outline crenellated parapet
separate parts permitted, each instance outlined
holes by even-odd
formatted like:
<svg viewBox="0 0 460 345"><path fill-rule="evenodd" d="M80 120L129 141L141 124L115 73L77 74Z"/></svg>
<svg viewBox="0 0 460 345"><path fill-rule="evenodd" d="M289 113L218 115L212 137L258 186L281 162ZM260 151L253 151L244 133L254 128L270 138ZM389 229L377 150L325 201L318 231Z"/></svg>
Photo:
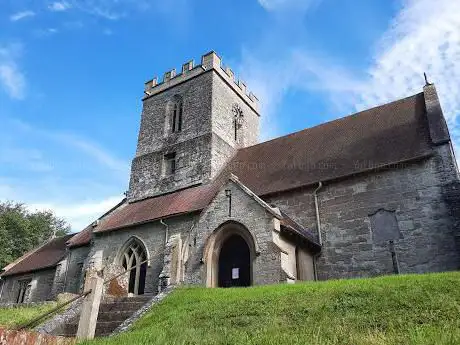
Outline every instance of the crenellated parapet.
<svg viewBox="0 0 460 345"><path fill-rule="evenodd" d="M201 56L201 64L194 66L194 60L190 60L182 65L181 72L177 73L175 69L165 72L161 81L156 77L146 82L144 92L145 94L144 99L148 98L163 91L188 80L196 77L201 74L205 73L210 70L213 70L221 76L233 90L243 98L248 105L258 112L258 99L253 93L248 91L245 84L242 80L236 79L233 71L228 67L223 65L220 57L213 51Z"/></svg>

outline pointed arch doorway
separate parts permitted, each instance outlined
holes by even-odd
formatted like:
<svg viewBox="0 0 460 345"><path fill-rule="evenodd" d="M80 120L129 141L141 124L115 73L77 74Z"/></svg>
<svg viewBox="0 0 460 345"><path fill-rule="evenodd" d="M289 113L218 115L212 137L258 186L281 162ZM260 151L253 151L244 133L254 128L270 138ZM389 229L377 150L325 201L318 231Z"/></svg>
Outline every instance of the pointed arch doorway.
<svg viewBox="0 0 460 345"><path fill-rule="evenodd" d="M238 222L230 221L220 225L208 238L204 252L204 258L206 270L206 287L224 287L251 286L253 283L253 266L257 251L256 242L253 236L245 226Z"/></svg>
<svg viewBox="0 0 460 345"><path fill-rule="evenodd" d="M145 291L145 287L147 268L148 264L146 262L148 258L147 251L142 241L135 237L133 237L124 245L121 254L121 264L126 271L129 271L128 276L128 294L133 295L142 295Z"/></svg>

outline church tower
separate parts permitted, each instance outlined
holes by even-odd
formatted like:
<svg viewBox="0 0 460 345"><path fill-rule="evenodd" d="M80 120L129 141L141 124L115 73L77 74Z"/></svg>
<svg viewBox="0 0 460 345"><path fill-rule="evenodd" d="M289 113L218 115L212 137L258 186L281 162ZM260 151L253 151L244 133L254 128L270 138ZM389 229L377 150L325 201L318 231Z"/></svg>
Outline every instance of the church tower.
<svg viewBox="0 0 460 345"><path fill-rule="evenodd" d="M247 93L246 86L241 80L235 80L232 69L223 67L219 56L214 51L202 56L201 64L195 67L192 60L182 65L181 73L177 75L175 69L165 73L162 82L158 83L156 77L145 84L142 113L136 155L132 163L128 198L129 202L167 193L200 184L206 184L214 178L232 157L238 148L258 144L259 122L258 99L251 93Z"/></svg>

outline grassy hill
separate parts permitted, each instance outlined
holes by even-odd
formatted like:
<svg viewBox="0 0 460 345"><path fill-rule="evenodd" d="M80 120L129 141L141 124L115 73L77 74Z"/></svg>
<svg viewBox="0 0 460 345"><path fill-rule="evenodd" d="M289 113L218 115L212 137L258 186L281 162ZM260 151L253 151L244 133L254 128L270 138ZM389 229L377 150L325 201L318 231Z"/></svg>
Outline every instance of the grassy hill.
<svg viewBox="0 0 460 345"><path fill-rule="evenodd" d="M2 326L10 328L13 328L23 323L31 320L38 316L43 314L49 311L55 307L57 303L51 303L51 302L43 305L22 307L12 308L0 308L0 327Z"/></svg>
<svg viewBox="0 0 460 345"><path fill-rule="evenodd" d="M352 345L371 344L460 344L460 272L420 275L391 276L369 279L346 280L232 289L179 288L161 303L150 310L148 314L136 323L131 331L116 337L99 339L84 343L88 345L149 344L328 344L348 344Z"/></svg>
<svg viewBox="0 0 460 345"><path fill-rule="evenodd" d="M233 289L179 288L161 303L150 310L148 314L136 323L130 332L111 338L103 338L81 343L88 345L99 345L194 344L319 344L324 345L341 344L358 345L460 344L460 272L419 275L391 276L370 279L359 279ZM13 326L41 313L53 305L32 308L0 309L0 325Z"/></svg>

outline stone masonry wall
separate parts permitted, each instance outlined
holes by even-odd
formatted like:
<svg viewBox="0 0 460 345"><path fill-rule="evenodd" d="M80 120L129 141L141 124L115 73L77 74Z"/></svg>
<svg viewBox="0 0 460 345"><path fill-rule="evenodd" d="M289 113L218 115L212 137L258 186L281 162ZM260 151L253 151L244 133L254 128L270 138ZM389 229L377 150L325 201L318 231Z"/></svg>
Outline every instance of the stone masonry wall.
<svg viewBox="0 0 460 345"><path fill-rule="evenodd" d="M65 289L65 285L67 266L68 260L67 262L68 257L66 256L64 259L59 262L56 266L55 273L51 289L50 295L49 299L54 299L58 294L63 293Z"/></svg>
<svg viewBox="0 0 460 345"><path fill-rule="evenodd" d="M401 273L418 273L454 270L459 268L459 254L456 249L454 239L456 230L443 197L443 186L455 180L457 175L448 145L436 147L435 156L423 161L401 164L394 168L377 172L359 175L345 180L328 183L318 192L320 214L322 229L323 249L317 265L319 279L362 277L393 273L392 259L387 245L374 242L369 216L380 209L395 211L397 222L403 238L394 242L399 261ZM316 186L266 197L267 201L278 206L306 227L316 232L316 225L313 192Z"/></svg>
<svg viewBox="0 0 460 345"><path fill-rule="evenodd" d="M200 183L208 183L225 165L235 152L236 148L252 145L258 143L259 116L256 112L256 101L253 95L247 97L245 84L235 84L235 80L216 63L217 56L210 54L204 68L198 66L188 73L194 77L178 76L184 82L179 82L169 79L161 84L162 91L153 93L144 99L136 156L132 163L131 175L128 198L132 201L173 191ZM170 133L171 103L180 98L183 105L182 128L180 132ZM165 176L164 154L176 152L177 170L173 176ZM234 117L233 108L236 104L243 112L244 123L238 130L238 140L235 142Z"/></svg>
<svg viewBox="0 0 460 345"><path fill-rule="evenodd" d="M214 179L219 173L227 164L230 158L236 153L236 149L230 145L220 137L214 133L212 136L212 161L211 163L212 175Z"/></svg>
<svg viewBox="0 0 460 345"><path fill-rule="evenodd" d="M253 285L273 284L282 281L280 252L272 240L273 220L273 216L260 206L256 201L243 191L234 182L229 182L218 194L208 207L201 215L192 233L190 256L186 265L186 283L192 284L205 285L206 268L202 261L204 248L209 235L227 221L234 221L240 223L245 226L252 235L256 242L256 247L260 251L260 255L256 257L253 263ZM225 195L225 189L230 189L232 192L232 217L228 216L228 199Z"/></svg>
<svg viewBox="0 0 460 345"><path fill-rule="evenodd" d="M211 105L212 73L205 73L144 100L136 156L133 160L129 190L130 201L183 188L195 183L200 183L210 178L211 168ZM177 133L169 133L167 123L169 117L167 109L168 105L178 94L181 98L183 103L183 113L182 130ZM176 151L177 163L177 172L172 176L163 176L163 161L164 155Z"/></svg>
<svg viewBox="0 0 460 345"><path fill-rule="evenodd" d="M19 281L29 279L31 280L29 293L25 301L26 302L31 303L53 299L52 290L55 273L55 268L51 269L43 270L21 275L19 275L4 277L5 281L0 302L5 303L12 302L16 302L19 290Z"/></svg>
<svg viewBox="0 0 460 345"><path fill-rule="evenodd" d="M146 278L145 293L158 293L158 278L163 268L165 237L166 228L158 221L150 223L118 230L103 234L97 234L94 238L94 243L88 256L88 260L99 250L103 250L103 265L107 266L111 265L122 266L118 261L121 247L133 236L137 236L145 245L150 259L150 264L147 270ZM196 216L190 214L163 220L168 226L168 237L177 234L184 234L188 232ZM108 275L105 279L110 278ZM84 265L88 265L88 261Z"/></svg>
<svg viewBox="0 0 460 345"><path fill-rule="evenodd" d="M236 93L235 93L217 73L213 73L212 86L212 129L214 136L217 136L229 146L233 148L240 148L254 145L258 143L259 129L259 115ZM238 105L242 111L244 120L242 127L237 130L237 141L235 141L234 124L234 119L233 106ZM213 177L223 166L225 162L217 159L212 162ZM219 146L213 147L213 160L218 154L219 150Z"/></svg>
<svg viewBox="0 0 460 345"><path fill-rule="evenodd" d="M177 189L182 188L200 183L208 182L211 172L211 134L206 134L199 137L183 142L172 144L157 152L147 154L137 157L133 160L130 187L131 198L143 198L173 191ZM172 152L176 152L176 170L174 174L164 174L164 155Z"/></svg>
<svg viewBox="0 0 460 345"><path fill-rule="evenodd" d="M212 77L212 73L204 73L186 82L168 89L161 93L153 96L144 100L136 154L138 156L159 150L174 143L181 142L210 133L211 129L211 107ZM166 107L176 94L181 96L183 104L183 114L182 131L178 133L165 133L166 115L167 117Z"/></svg>
<svg viewBox="0 0 460 345"><path fill-rule="evenodd" d="M83 268L85 260L87 259L90 248L89 246L80 246L82 247L70 248L68 256L68 268L66 282L66 287L65 291L72 293L78 293L82 292L83 285L84 281L83 276Z"/></svg>
<svg viewBox="0 0 460 345"><path fill-rule="evenodd" d="M72 338L56 336L47 335L35 332L25 330L19 331L0 328L0 345L25 345L23 344L31 345L72 345L76 343L76 338Z"/></svg>

